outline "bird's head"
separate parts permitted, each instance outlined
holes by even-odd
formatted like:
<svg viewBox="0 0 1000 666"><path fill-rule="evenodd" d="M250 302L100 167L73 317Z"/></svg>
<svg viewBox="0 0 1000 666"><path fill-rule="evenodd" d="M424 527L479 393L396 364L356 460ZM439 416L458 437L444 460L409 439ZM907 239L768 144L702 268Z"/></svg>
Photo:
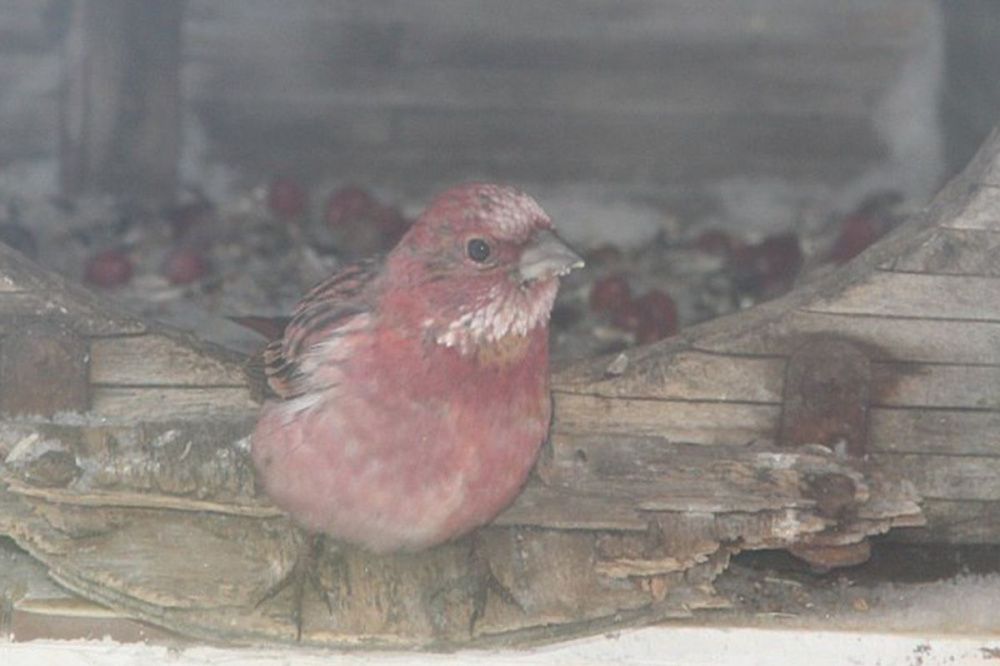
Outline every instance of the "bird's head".
<svg viewBox="0 0 1000 666"><path fill-rule="evenodd" d="M512 187L472 182L449 189L434 199L386 259L393 306L408 311L406 316L416 318L423 333L435 343L466 353L511 335L524 336L537 327L546 325L556 295L559 277L584 264L581 258L559 239L548 216L533 198Z"/></svg>

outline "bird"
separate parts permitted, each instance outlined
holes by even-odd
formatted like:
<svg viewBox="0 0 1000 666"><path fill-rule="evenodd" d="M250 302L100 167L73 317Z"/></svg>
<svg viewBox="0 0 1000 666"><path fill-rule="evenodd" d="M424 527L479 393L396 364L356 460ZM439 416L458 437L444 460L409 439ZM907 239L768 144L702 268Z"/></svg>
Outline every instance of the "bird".
<svg viewBox="0 0 1000 666"><path fill-rule="evenodd" d="M549 319L561 278L584 262L557 234L552 221L533 197L512 186L475 182L454 186L435 197L386 256L347 265L311 289L295 307L280 336L265 347L262 356L268 391L250 439L251 456L261 485L271 500L307 531L380 554L424 550L468 534L493 520L521 492L547 436L552 413L549 385Z"/></svg>

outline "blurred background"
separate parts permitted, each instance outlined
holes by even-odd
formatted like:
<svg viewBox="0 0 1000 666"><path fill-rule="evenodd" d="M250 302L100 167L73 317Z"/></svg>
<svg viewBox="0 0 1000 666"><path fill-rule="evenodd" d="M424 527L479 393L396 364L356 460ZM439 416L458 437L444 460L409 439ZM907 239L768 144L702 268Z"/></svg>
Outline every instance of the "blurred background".
<svg viewBox="0 0 1000 666"><path fill-rule="evenodd" d="M968 159L999 116L1000 89L994 66L1000 59L1000 5L990 0L593 0L409 0L289 0L200 0L147 2L122 0L3 0L0 4L0 168L5 184L32 174L41 190L53 188L61 142L81 142L93 150L62 177L71 191L92 186L144 189L134 181L148 180L158 196L168 196L175 182L220 187L219 164L234 170L228 177L265 177L279 170L310 184L332 175L420 194L455 180L484 177L530 184L596 184L659 200L704 204L732 179L780 179L805 187L844 188L889 185L923 196Z"/></svg>
<svg viewBox="0 0 1000 666"><path fill-rule="evenodd" d="M898 217L838 227L853 213L918 208L971 157L1000 116L1000 2L987 0L367 0L0 0L0 211L0 222L21 225L0 238L16 245L26 227L42 263L102 287L120 284L121 271L106 281L86 263L105 248L126 251L144 303L156 289L192 284L228 298L222 310L281 309L336 262L356 239L326 233L375 198L384 203L366 218L387 240L355 243L358 255L387 247L434 192L457 181L484 179L516 183L537 196L569 239L587 251L609 244L627 251L660 239L672 248L694 239L710 254L727 254L736 283L722 306L707 297L680 298L681 321L693 323L780 291L739 282L779 261L782 287L814 258L843 263L888 229ZM212 243L195 236L206 257L184 259L199 266L175 279L162 258L192 225L191 206L200 211L254 213L298 220L288 243L268 238L304 276L286 290L259 276L241 290L231 288L251 254L233 249L235 230L265 227L218 224ZM778 242L795 256L732 258L731 250L789 232ZM672 255L647 262L689 275L715 272ZM150 214L173 227L172 234L150 239ZM664 273L658 286L681 291ZM280 274L275 263L261 260L265 272ZM628 255L626 265L639 267L643 258Z"/></svg>

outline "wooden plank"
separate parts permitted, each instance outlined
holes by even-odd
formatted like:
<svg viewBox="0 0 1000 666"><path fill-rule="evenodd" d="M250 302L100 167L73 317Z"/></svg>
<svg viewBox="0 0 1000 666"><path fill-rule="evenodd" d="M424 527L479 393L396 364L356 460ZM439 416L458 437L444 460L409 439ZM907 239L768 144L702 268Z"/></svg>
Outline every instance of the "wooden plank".
<svg viewBox="0 0 1000 666"><path fill-rule="evenodd" d="M624 351L624 372L619 376L610 375L605 370L619 360L611 357L574 365L553 377L553 392L619 398L655 399L691 401L729 401L779 404L782 400L786 358L765 356L731 356L693 351L676 351L660 348L653 354L646 348ZM1000 409L1000 365L957 365L883 360L872 363L872 405L876 407L906 407Z"/></svg>
<svg viewBox="0 0 1000 666"><path fill-rule="evenodd" d="M573 38L583 49L599 39L624 43L658 38L717 46L738 40L797 46L803 50L818 46L843 44L844 50L875 44L903 50L909 43L904 36L926 16L922 4L896 0L872 0L830 8L788 0L767 0L748 3L743 0L717 0L710 8L684 1L633 0L626 4L595 0L550 0L544 3L522 2L496 4L487 0L422 0L418 4L396 1L365 3L342 1L291 5L276 14L265 0L192 0L191 15L197 30L190 40L198 44L220 34L229 37L244 35L252 43L278 34L293 34L313 26L319 32L331 31L339 25L389 24L402 26L415 41L408 46L420 53L444 48L464 37L515 44L528 39L562 41ZM222 50L239 45L235 39L221 43Z"/></svg>
<svg viewBox="0 0 1000 666"><path fill-rule="evenodd" d="M108 387L93 387L92 392L92 414L110 419L123 419L135 422L204 417L227 412L255 412L260 406L251 399L248 388L215 387L211 388L171 388L137 387L130 388Z"/></svg>
<svg viewBox="0 0 1000 666"><path fill-rule="evenodd" d="M873 451L926 454L978 455L990 457L1000 460L1000 412L938 409L881 409L871 409L869 429L870 446ZM927 465L936 464L936 459L927 461Z"/></svg>
<svg viewBox="0 0 1000 666"><path fill-rule="evenodd" d="M829 79L820 76L799 80L776 77L764 87L760 79L727 69L728 62L717 54L703 76L692 76L689 59L669 60L654 70L631 71L627 77L585 69L540 68L516 69L485 65L476 68L463 63L447 66L392 69L375 65L343 66L332 62L321 78L289 75L289 69L302 66L295 59L239 62L197 63L194 71L231 85L199 86L193 102L202 108L219 104L239 110L247 117L317 117L325 113L332 119L347 113L377 112L392 108L474 112L503 110L530 111L549 110L611 113L626 117L712 115L735 111L745 114L783 116L865 117L869 109L849 100L856 95L877 92L876 85L829 86ZM265 82L260 88L250 89L237 85L251 73Z"/></svg>
<svg viewBox="0 0 1000 666"><path fill-rule="evenodd" d="M180 142L180 104L179 87L181 18L185 2L160 2L125 0L85 0L73 5L70 33L65 42L67 70L65 91L60 100L60 179L63 193L71 196L89 192L105 192L160 201L170 201L175 193Z"/></svg>
<svg viewBox="0 0 1000 666"><path fill-rule="evenodd" d="M285 515L283 511L266 501L254 503L223 502L187 497L180 497L164 493L154 494L149 492L119 491L100 491L82 492L58 488L38 488L17 480L10 479L5 481L10 492L27 497L42 499L48 502L84 507L150 509L195 512L206 512L216 514L262 518L271 518Z"/></svg>
<svg viewBox="0 0 1000 666"><path fill-rule="evenodd" d="M221 386L246 387L246 378L242 369L238 364L225 362L207 353L204 349L185 345L164 335L148 334L139 336L104 338L97 338L91 341L91 382L98 385L141 386Z"/></svg>
<svg viewBox="0 0 1000 666"><path fill-rule="evenodd" d="M349 162L361 158L416 168L420 161L448 156L447 164L469 160L470 167L485 160L542 166L588 173L587 163L597 155L619 169L614 159L654 160L676 178L691 180L710 174L732 175L747 165L763 166L792 174L798 167L815 171L823 164L841 169L845 153L857 160L875 159L883 153L873 142L872 129L864 118L824 114L822 118L784 114L759 115L742 108L665 114L661 111L589 111L567 107L554 114L551 109L492 108L454 109L443 107L375 107L368 105L289 104L288 98L272 106L256 101L249 107L241 100L194 101L206 125L224 150L248 133L273 138L282 161L316 146L327 146L333 158ZM393 154L370 154L371 147L392 144ZM682 166L668 155L687 155Z"/></svg>
<svg viewBox="0 0 1000 666"><path fill-rule="evenodd" d="M577 490L556 489L540 484L530 484L516 499L492 524L503 526L536 525L556 529L577 529L645 531L650 521L633 508L620 502L609 502L607 497L601 493L589 493Z"/></svg>
<svg viewBox="0 0 1000 666"><path fill-rule="evenodd" d="M785 363L785 358L763 358L730 356L683 350L674 353L662 348L652 354L647 347L623 352L625 366L618 376L607 375L605 370L613 361L607 358L590 364L578 364L553 378L553 391L561 393L576 393L627 398L747 402L780 403L782 398Z"/></svg>
<svg viewBox="0 0 1000 666"><path fill-rule="evenodd" d="M1000 456L963 456L919 454L873 453L870 459L913 483L919 496L923 499L942 499L954 501L1000 501Z"/></svg>
<svg viewBox="0 0 1000 666"><path fill-rule="evenodd" d="M1000 409L1000 366L943 365L883 362L872 364L872 401L875 406L902 407Z"/></svg>
<svg viewBox="0 0 1000 666"><path fill-rule="evenodd" d="M1000 188L1000 159L998 159L997 151L1000 144L1000 128L994 128L963 172L974 175L973 183L994 188ZM986 193L992 197L993 193Z"/></svg>
<svg viewBox="0 0 1000 666"><path fill-rule="evenodd" d="M141 320L122 311L112 303L82 286L40 266L4 244L0 244L0 333L17 328L19 320L26 318L51 317L61 320L78 333L85 335L103 335L141 333L147 327Z"/></svg>
<svg viewBox="0 0 1000 666"><path fill-rule="evenodd" d="M929 231L925 239L911 251L883 263L879 268L883 270L951 275L972 275L994 277L1000 277L1000 234L995 231L982 229L937 227Z"/></svg>
<svg viewBox="0 0 1000 666"><path fill-rule="evenodd" d="M664 437L674 441L732 445L752 439L771 441L776 424L767 420L780 414L783 360L715 357L706 354L682 353L675 357L663 356L659 368L638 370L617 380L593 383L588 394L572 392L587 390L586 378L578 377L555 388L555 432L602 432ZM991 410L1000 409L1000 367L976 367L889 363L879 363L874 365L872 393L874 406L870 411L869 438L873 450L902 452L1000 455L1000 412ZM732 403L742 395L745 399L760 398L761 404ZM754 394L755 372L760 372L762 390ZM649 395L638 400L644 384ZM726 384L734 376L732 387Z"/></svg>
<svg viewBox="0 0 1000 666"><path fill-rule="evenodd" d="M562 113L494 110L474 114L436 110L402 110L397 114L395 140L400 144L444 151L516 143L525 152L544 152L557 161L564 159L588 159L595 155L629 153L641 155L655 152L662 155L677 151L689 157L688 169L718 169L720 173L732 173L724 164L760 163L770 159L775 164L804 155L849 153L861 160L878 158L883 150L871 144L871 127L863 119L834 117L759 116L734 109L706 116L678 114L665 117L656 113L626 116L619 113L588 113L567 108ZM719 135L727 137L724 146L718 142Z"/></svg>
<svg viewBox="0 0 1000 666"><path fill-rule="evenodd" d="M840 293L812 301L806 309L811 312L898 317L1000 322L1000 278L960 275L933 275L878 271L871 274L864 280L848 286Z"/></svg>
<svg viewBox="0 0 1000 666"><path fill-rule="evenodd" d="M50 317L61 320L79 333L86 335L103 335L129 333L145 330L141 321L120 318L117 313L106 312L74 298L69 294L50 294L35 292L0 291L0 334L16 331L22 326L25 319Z"/></svg>
<svg viewBox="0 0 1000 666"><path fill-rule="evenodd" d="M780 409L779 405L723 402L694 402L628 399L612 399L595 396L555 393L554 397L555 417L553 428L554 433L582 433L660 437L672 442L712 445L734 445L773 440Z"/></svg>
<svg viewBox="0 0 1000 666"><path fill-rule="evenodd" d="M773 355L786 353L789 345L802 334L831 333L844 335L872 347L873 360L954 364L1000 365L1000 323L938 319L904 319L876 316L861 316L816 312L790 311L781 319L768 316L755 318L748 312L739 313L738 332L723 326L710 329L691 329L687 335L698 349L722 353Z"/></svg>
<svg viewBox="0 0 1000 666"><path fill-rule="evenodd" d="M957 229L972 229L1000 231L1000 183L980 186L967 197L957 215L943 225L948 228Z"/></svg>
<svg viewBox="0 0 1000 666"><path fill-rule="evenodd" d="M919 528L905 528L890 531L885 538L891 541L918 542L934 542L954 544L996 544L1000 539L1000 501L984 501L925 499L920 503L928 524Z"/></svg>
<svg viewBox="0 0 1000 666"><path fill-rule="evenodd" d="M685 480L677 478L665 478L655 484L602 479L576 482L573 487L561 486L557 488L532 484L492 524L504 526L527 526L566 530L624 530L642 532L647 530L656 513L671 513L695 523L700 517L715 521L713 514L729 516L741 513L748 524L755 519L764 523L777 517L796 521L796 527L803 533L820 532L825 522L812 514L815 502L798 494L793 486L784 488L785 494L776 493L765 496L747 488L735 489L723 479Z"/></svg>

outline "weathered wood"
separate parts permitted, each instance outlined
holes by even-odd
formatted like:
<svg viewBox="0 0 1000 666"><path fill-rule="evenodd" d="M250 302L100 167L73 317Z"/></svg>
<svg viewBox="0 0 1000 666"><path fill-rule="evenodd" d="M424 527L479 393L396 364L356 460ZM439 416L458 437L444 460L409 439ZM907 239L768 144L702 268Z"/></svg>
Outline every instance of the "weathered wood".
<svg viewBox="0 0 1000 666"><path fill-rule="evenodd" d="M133 386L246 387L246 377L240 365L206 354L203 348L190 346L160 333L140 336L96 338L91 343L91 381L98 385Z"/></svg>
<svg viewBox="0 0 1000 666"><path fill-rule="evenodd" d="M320 571L328 585L351 593L335 595L336 620L331 620L321 600L308 597L303 641L318 644L388 646L529 641L678 615L724 603L712 593L711 582L728 560L732 542L748 547L774 547L800 543L855 542L865 535L919 520L919 509L905 487L873 484L832 455L738 451L722 461L707 447L666 447L661 443L630 442L632 451L655 450L639 464L616 456L623 440L592 440L585 467L552 459L499 524L482 534L478 558L469 558L469 544L461 542L423 554L375 558L349 548L324 556ZM0 442L13 442L0 495L0 528L46 562L56 580L86 595L190 635L237 641L294 640L283 596L258 610L254 603L293 566L298 541L287 520L269 513L254 492L242 433L250 424L243 421L228 434L159 427L137 437L122 426L48 427L38 436L31 425L8 426ZM492 598L472 637L468 628L482 559L525 608L521 611ZM36 468L60 454L80 472L44 478ZM199 552L200 569L181 586L174 581L189 569L192 552ZM838 520L836 506L860 505L853 522ZM821 479L842 479L840 495L830 495Z"/></svg>
<svg viewBox="0 0 1000 666"><path fill-rule="evenodd" d="M989 501L923 499L920 506L927 519L927 525L915 528L905 528L892 531L891 538L895 541L928 543L965 544L995 544L1000 530L1000 502Z"/></svg>
<svg viewBox="0 0 1000 666"><path fill-rule="evenodd" d="M709 178L751 173L784 174L795 180L817 177L833 183L858 175L885 153L871 120L876 105L896 77L928 15L929 1L878 0L836 11L791 0L760 0L752 6L728 0L711 8L684 2L587 2L584 10L573 2L521 3L496 9L490 2L367 3L362 6L322 3L282 8L279 32L269 10L243 1L192 2L186 38L189 101L206 128L211 152L238 158L247 169L270 173L280 163L310 178L322 168L422 190L430 183L488 170L497 177L543 182L574 180L628 182L659 197L680 183L704 184ZM254 46L262 41L274 45L265 58ZM267 136L267 142L246 142L248 136Z"/></svg>
<svg viewBox="0 0 1000 666"><path fill-rule="evenodd" d="M1000 231L1000 213L997 208L1000 203L1000 184L996 183L989 184L985 180L981 183L969 184L970 189L965 201L960 204L961 208L958 214L945 224L945 228L960 229L969 229L991 231Z"/></svg>
<svg viewBox="0 0 1000 666"><path fill-rule="evenodd" d="M887 272L875 271L867 281L857 283L840 293L829 297L821 297L809 304L806 311L836 314L906 318L943 319L962 321L1000 321L1000 304L994 295L1000 292L1000 278L974 276Z"/></svg>
<svg viewBox="0 0 1000 666"><path fill-rule="evenodd" d="M554 433L588 433L599 427L601 432L609 435L638 436L646 435L662 437L675 442L706 444L719 444L746 443L763 440L774 441L775 423L780 411L778 405L719 401L671 401L619 398L612 399L601 397L558 392L553 396L558 417L553 426Z"/></svg>
<svg viewBox="0 0 1000 666"><path fill-rule="evenodd" d="M53 272L45 271L25 256L4 244L0 244L0 334L17 327L17 321L27 317L52 317L63 320L81 335L132 334L146 331L146 324L139 319L123 311L107 300Z"/></svg>
<svg viewBox="0 0 1000 666"><path fill-rule="evenodd" d="M945 455L896 453L888 454L877 453L872 456L874 460L911 481L920 496L929 499L982 502L1000 500L1000 458L994 455ZM997 441L994 434L993 441Z"/></svg>
<svg viewBox="0 0 1000 666"><path fill-rule="evenodd" d="M98 417L126 421L136 424L141 421L154 421L202 417L209 418L214 414L224 414L235 410L253 414L259 405L252 397L248 387L148 387L111 387L93 386L92 391L92 413Z"/></svg>
<svg viewBox="0 0 1000 666"><path fill-rule="evenodd" d="M735 444L734 434L756 434L751 439L766 446L773 442L779 415L787 406L782 399L790 354L816 336L847 340L871 361L871 390L868 408L867 454L862 465L871 475L891 471L911 481L918 495L933 501L996 502L1000 478L1000 442L997 438L1000 337L997 279L986 269L994 244L976 242L994 232L974 229L999 214L1000 200L977 184L995 178L1000 169L1000 136L996 132L967 171L944 189L929 209L852 262L850 271L841 271L801 287L778 301L684 331L677 338L643 349L626 351L621 358L593 360L566 371L555 380L556 413L552 446L556 461L590 466L594 451L579 443L604 435L621 438L629 434L723 447ZM667 453L632 447L628 457L640 467ZM726 374L713 381L701 380L697 371L710 368ZM676 370L683 366L700 379L691 381ZM946 533L932 523L930 533ZM754 396L748 405L741 395ZM961 259L968 248L971 259Z"/></svg>
<svg viewBox="0 0 1000 666"><path fill-rule="evenodd" d="M723 355L672 347L669 354L651 354L648 348L631 349L608 361L604 368L582 363L568 368L559 375L558 393L642 399L672 399L694 401L727 401L753 403L780 403L782 394L783 378L786 359L779 356L763 357ZM613 373L607 369L617 360L625 365ZM626 372L630 366L636 367L637 372Z"/></svg>
<svg viewBox="0 0 1000 666"><path fill-rule="evenodd" d="M0 334L16 332L24 320L34 318L44 318L61 319L82 335L97 335L114 334L136 330L141 330L142 324L137 321L133 322L111 319L102 311L59 295L50 296L33 292L11 292L0 292Z"/></svg>
<svg viewBox="0 0 1000 666"><path fill-rule="evenodd" d="M618 355L626 367L630 364L641 365L643 374L629 373L620 377L609 373L597 374L592 367L577 366L561 374L556 394L558 400L568 401L575 395L596 397L693 402L725 402L778 405L781 401L786 359L779 356L744 356L684 350L652 357L640 348ZM1000 406L1000 365L941 364L935 363L882 360L872 362L872 405L880 407L925 407L986 408ZM576 418L576 409L567 403L567 418Z"/></svg>
<svg viewBox="0 0 1000 666"><path fill-rule="evenodd" d="M960 321L945 319L904 319L880 316L863 316L790 310L781 318L752 316L759 313L745 313L753 323L740 319L736 330L721 328L712 330L690 331L685 335L693 338L692 344L699 350L725 354L758 355L770 357L782 354L798 335L824 333L840 334L872 347L872 360L964 365L1000 365L1000 324L994 322ZM764 305L770 315L781 308L778 303Z"/></svg>
<svg viewBox="0 0 1000 666"><path fill-rule="evenodd" d="M873 404L881 407L918 408L993 409L1000 408L1000 365L941 365L937 364L880 362L873 364Z"/></svg>
<svg viewBox="0 0 1000 666"><path fill-rule="evenodd" d="M553 378L554 416L551 439L528 486L512 507L481 535L481 548L458 542L423 554L376 558L344 547L321 558L320 575L338 593L332 621L321 600L307 600L304 641L319 645L433 646L530 640L667 617L718 604L711 582L738 548L786 548L818 567L840 566L867 557L869 536L925 524L921 501L935 509L932 520L960 516L984 517L974 528L930 523L926 534L982 540L998 522L989 512L1000 504L1000 450L997 443L1000 318L992 276L884 270L893 257L909 257L965 210L974 191L963 185L982 177L1000 157L999 135L964 176L950 184L928 210L840 270L763 306L684 331L671 340L573 366ZM164 329L146 327L143 336L95 336L101 356L91 411L74 422L0 424L0 533L10 534L67 586L95 599L190 635L241 641L291 640L295 633L278 598L258 608L255 600L292 568L298 539L292 526L257 493L247 445L256 407L238 380L238 359ZM523 611L492 599L470 637L468 625L480 606L484 565L515 592ZM827 434L863 419L846 448ZM176 584L196 551L204 568L185 585ZM24 294L53 286L25 267ZM781 423L791 417L804 422L791 436Z"/></svg>
<svg viewBox="0 0 1000 666"><path fill-rule="evenodd" d="M979 410L909 408L905 409L873 409L871 416L871 428L872 450L877 451L934 455L939 454L947 455L996 456L1000 441L1000 414L994 409ZM944 462L928 456L928 465Z"/></svg>
<svg viewBox="0 0 1000 666"><path fill-rule="evenodd" d="M1000 233L994 230L972 229L955 229L941 227L929 230L922 242L911 253L891 259L879 267L884 270L929 274L962 275L993 277L1000 277Z"/></svg>

